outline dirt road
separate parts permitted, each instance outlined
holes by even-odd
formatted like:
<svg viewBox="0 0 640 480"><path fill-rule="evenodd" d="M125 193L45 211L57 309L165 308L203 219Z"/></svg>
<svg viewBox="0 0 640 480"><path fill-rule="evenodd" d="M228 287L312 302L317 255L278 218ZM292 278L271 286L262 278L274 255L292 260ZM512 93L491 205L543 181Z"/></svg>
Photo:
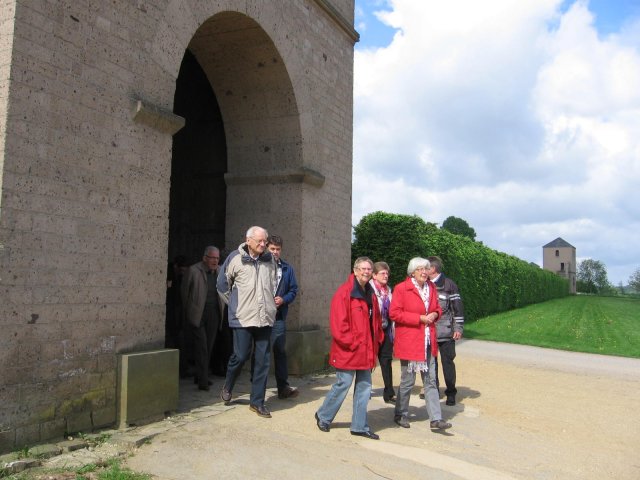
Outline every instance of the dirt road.
<svg viewBox="0 0 640 480"><path fill-rule="evenodd" d="M382 402L382 383L378 370L374 376L374 394L369 404L369 424L382 438L377 442L349 435L351 405L349 396L328 434L316 429L313 416L333 381L333 376L317 376L298 380L302 395L294 400L278 400L272 387L269 391L273 419L263 419L250 412L246 395L239 397L231 409L223 409L217 396L221 383L220 378L209 393L193 392L193 386L185 382L182 402L197 402L190 413L178 418L176 425L139 449L127 462L133 470L151 473L161 479L267 478L272 479L408 479L425 478L448 479L640 479L640 462L637 451L640 441L640 360L592 355L478 341L464 341L458 345L458 404L452 407L442 406L445 418L454 424L447 433L431 433L424 405L416 393L411 402L411 429L402 429L393 424L393 407ZM236 389L233 396L249 392L246 379ZM394 373L398 384L400 369L396 367Z"/></svg>

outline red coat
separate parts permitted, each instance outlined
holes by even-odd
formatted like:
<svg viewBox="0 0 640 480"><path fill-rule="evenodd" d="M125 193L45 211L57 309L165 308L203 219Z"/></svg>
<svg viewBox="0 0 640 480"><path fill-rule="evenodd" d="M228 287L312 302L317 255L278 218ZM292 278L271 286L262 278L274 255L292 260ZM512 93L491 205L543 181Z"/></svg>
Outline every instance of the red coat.
<svg viewBox="0 0 640 480"><path fill-rule="evenodd" d="M424 303L410 277L395 286L390 307L390 318L395 321L394 356L402 360L419 361L426 361L425 346L425 325L420 322L420 315L437 312L439 321L442 311L438 301L437 289L431 281L427 280L429 287L429 305L428 312L426 312ZM430 329L430 342L432 356L437 356L438 347L435 323Z"/></svg>
<svg viewBox="0 0 640 480"><path fill-rule="evenodd" d="M371 304L373 311L373 323L369 319L369 308L366 301L361 295L359 289L355 288L355 278L352 273L345 283L338 288L331 301L330 316L330 324L332 339L329 362L334 368L346 370L364 370L374 368L379 348L384 338L380 311L376 297L372 292Z"/></svg>

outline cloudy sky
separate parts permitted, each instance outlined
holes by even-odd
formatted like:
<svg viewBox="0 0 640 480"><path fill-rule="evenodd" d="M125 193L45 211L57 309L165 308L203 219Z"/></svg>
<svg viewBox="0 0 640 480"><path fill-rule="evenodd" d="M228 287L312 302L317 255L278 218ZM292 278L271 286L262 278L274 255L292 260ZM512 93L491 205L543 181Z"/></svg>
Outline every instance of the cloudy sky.
<svg viewBox="0 0 640 480"><path fill-rule="evenodd" d="M374 211L413 214L440 225L450 214L464 219L477 231L477 239L491 248L542 264L542 246L560 236L577 248L578 261L589 257L605 263L611 284L626 283L631 273L640 266L640 0L449 0L356 0L356 27L361 37L355 53L353 223L357 224L363 215Z"/></svg>

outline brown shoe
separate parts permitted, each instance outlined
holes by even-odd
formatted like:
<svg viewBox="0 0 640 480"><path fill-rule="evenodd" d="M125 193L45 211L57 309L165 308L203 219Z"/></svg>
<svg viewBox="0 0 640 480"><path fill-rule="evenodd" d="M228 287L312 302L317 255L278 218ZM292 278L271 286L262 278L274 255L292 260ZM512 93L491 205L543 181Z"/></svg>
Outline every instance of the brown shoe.
<svg viewBox="0 0 640 480"><path fill-rule="evenodd" d="M250 405L250 410L254 412L259 416L265 418L270 418L272 417L270 411L263 405Z"/></svg>
<svg viewBox="0 0 640 480"><path fill-rule="evenodd" d="M231 392L227 390L223 387L220 394L221 398L225 403L227 405L230 403L232 396Z"/></svg>
<svg viewBox="0 0 640 480"><path fill-rule="evenodd" d="M278 398L281 399L295 398L299 395L299 391L296 389L289 386L286 387L286 388L279 392L278 393Z"/></svg>

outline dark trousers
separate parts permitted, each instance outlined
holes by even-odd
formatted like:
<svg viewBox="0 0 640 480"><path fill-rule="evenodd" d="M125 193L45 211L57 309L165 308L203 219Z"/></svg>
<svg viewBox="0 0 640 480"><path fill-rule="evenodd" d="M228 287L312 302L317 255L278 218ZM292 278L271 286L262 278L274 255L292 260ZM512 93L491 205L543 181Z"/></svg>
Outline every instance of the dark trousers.
<svg viewBox="0 0 640 480"><path fill-rule="evenodd" d="M254 347L255 362L254 371L252 377L250 399L250 404L256 406L262 406L264 403L267 379L270 365L270 343L272 327L249 327L245 328L233 328L233 340L234 350L229 360L224 388L231 392L240 373L245 362L250 359L252 352L252 347Z"/></svg>
<svg viewBox="0 0 640 480"><path fill-rule="evenodd" d="M286 324L284 320L276 320L273 327L271 337L271 341L274 357L274 366L278 392L282 392L289 386L288 381L288 370L286 350Z"/></svg>
<svg viewBox="0 0 640 480"><path fill-rule="evenodd" d="M271 338L271 345L274 356L274 367L278 393L282 392L289 386L288 379L288 369L286 351L286 325L284 320L276 320L272 329ZM251 361L251 378L253 378L255 363L255 354L252 354Z"/></svg>
<svg viewBox="0 0 640 480"><path fill-rule="evenodd" d="M445 395L448 396L454 396L457 394L456 383L456 370L454 360L456 356L455 345L454 339L441 342L438 342L440 362L441 364L446 386ZM436 375L438 370L436 366ZM439 382L437 378L438 386Z"/></svg>
<svg viewBox="0 0 640 480"><path fill-rule="evenodd" d="M209 364L213 347L219 327L220 319L217 305L213 304L206 304L199 327L192 327L193 340L194 344L195 370L195 375L198 385L202 387L208 386Z"/></svg>
<svg viewBox="0 0 640 480"><path fill-rule="evenodd" d="M378 353L378 359L384 384L383 399L386 401L395 396L395 392L393 387L392 364L393 344L387 333L388 328L385 332L384 340Z"/></svg>

